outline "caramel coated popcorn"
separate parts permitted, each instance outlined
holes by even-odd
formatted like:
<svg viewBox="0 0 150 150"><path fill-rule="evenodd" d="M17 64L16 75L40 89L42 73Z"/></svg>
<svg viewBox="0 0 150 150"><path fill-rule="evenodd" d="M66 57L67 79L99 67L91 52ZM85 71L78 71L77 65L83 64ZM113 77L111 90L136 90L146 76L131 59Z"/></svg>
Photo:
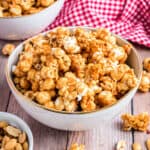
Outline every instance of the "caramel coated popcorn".
<svg viewBox="0 0 150 150"><path fill-rule="evenodd" d="M72 144L70 150L85 150L85 145L82 144L80 145L76 143L74 144Z"/></svg>
<svg viewBox="0 0 150 150"><path fill-rule="evenodd" d="M144 69L142 73L142 76L140 84L138 89L140 90L138 91L145 92L149 92L150 90L150 58L145 58L143 62L143 69Z"/></svg>
<svg viewBox="0 0 150 150"><path fill-rule="evenodd" d="M28 140L27 137L26 133L15 127L10 125L6 122L4 121L0 121L0 149L5 150L28 150L29 148Z"/></svg>
<svg viewBox="0 0 150 150"><path fill-rule="evenodd" d="M143 92L148 92L150 89L150 73L149 73L145 71L144 72L143 70L142 75L141 81L139 86L139 90Z"/></svg>
<svg viewBox="0 0 150 150"><path fill-rule="evenodd" d="M136 115L127 114L123 114L121 118L122 118L123 122L123 130L128 131L130 131L132 129L138 130L143 132L146 131L150 122L150 117L148 113L147 112L143 112L143 113Z"/></svg>
<svg viewBox="0 0 150 150"><path fill-rule="evenodd" d="M146 71L150 73L150 57L146 58L145 58L143 62L143 67Z"/></svg>
<svg viewBox="0 0 150 150"><path fill-rule="evenodd" d="M9 44L4 45L4 48L3 46L2 51L3 55L10 55L15 48L15 45L13 44L7 43Z"/></svg>
<svg viewBox="0 0 150 150"><path fill-rule="evenodd" d="M87 31L81 28L78 28L72 31L64 27L60 27L51 31L45 35L40 35L26 42L22 51L19 56L17 64L12 69L13 75L13 79L17 89L23 94L44 107L48 109L55 109L55 110L72 112L79 111L93 111L106 106L109 106L115 103L131 89L137 85L137 79L132 68L125 63L131 47L126 44L122 47L117 44L116 39L107 29L100 29L93 31Z"/></svg>
<svg viewBox="0 0 150 150"><path fill-rule="evenodd" d="M42 10L51 5L56 1L54 0L1 0L0 3L0 17L8 17L19 16L31 14L36 13Z"/></svg>

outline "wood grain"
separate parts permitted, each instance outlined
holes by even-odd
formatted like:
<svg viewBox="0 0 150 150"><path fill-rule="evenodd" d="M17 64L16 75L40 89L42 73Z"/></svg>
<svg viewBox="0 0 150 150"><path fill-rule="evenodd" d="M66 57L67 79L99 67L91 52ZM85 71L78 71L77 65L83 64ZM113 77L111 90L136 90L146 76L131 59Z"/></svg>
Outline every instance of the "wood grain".
<svg viewBox="0 0 150 150"><path fill-rule="evenodd" d="M1 52L1 50L3 46L5 43L4 41L0 41L0 111L6 111L9 99L10 93L10 91L6 81L5 74L5 66L7 61L7 57L4 57Z"/></svg>
<svg viewBox="0 0 150 150"><path fill-rule="evenodd" d="M146 93L143 93L137 92L134 98L133 104L134 106L134 111L133 109L134 114L137 114L146 111L144 112L149 112L150 115L150 92ZM143 133L141 132L136 132L138 131L134 132L134 142L139 142L142 146L142 148L146 150L145 143L146 139L149 138L150 138L150 134ZM141 47L137 47L138 51L141 56L142 60L147 57L150 57L150 49Z"/></svg>
<svg viewBox="0 0 150 150"><path fill-rule="evenodd" d="M68 150L69 150L70 145L73 143L81 143L85 144L86 148L86 150L115 150L116 143L120 140L125 140L127 144L127 150L129 150L131 146L132 142L132 133L130 132L125 132L121 130L121 122L120 117L117 116L117 117L110 121L106 123L103 123L103 122L99 124L99 128L91 130L92 131L76 132L68 132ZM131 113L131 104L129 104L126 108L125 107L121 113L121 114L127 112Z"/></svg>
<svg viewBox="0 0 150 150"><path fill-rule="evenodd" d="M41 124L32 118L25 112L24 111L16 101L13 95L10 96L10 101L8 107L8 112L12 113L17 115L27 122L31 129L33 133L34 139L34 150L66 150L67 140L67 132L65 131L56 130L45 126Z"/></svg>

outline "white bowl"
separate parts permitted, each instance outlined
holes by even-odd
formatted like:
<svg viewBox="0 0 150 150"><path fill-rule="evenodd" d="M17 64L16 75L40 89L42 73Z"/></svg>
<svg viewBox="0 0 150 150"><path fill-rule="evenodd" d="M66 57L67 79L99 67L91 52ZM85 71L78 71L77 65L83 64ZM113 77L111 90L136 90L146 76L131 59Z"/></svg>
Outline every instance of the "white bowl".
<svg viewBox="0 0 150 150"><path fill-rule="evenodd" d="M142 70L141 62L139 57L135 49L133 48L128 58L128 64L133 68L138 79L138 85L134 88L132 89L115 104L113 106L107 107L97 111L93 112L79 112L71 113L56 111L47 110L45 109L41 106L34 102L33 102L26 97L21 94L16 88L12 80L12 66L15 65L18 59L18 56L21 52L23 48L23 43L27 42L26 41L22 43L13 51L13 52L9 58L6 70L6 75L7 81L17 101L25 111L35 119L44 124L50 127L51 127L64 130L75 130L77 131L82 130L86 130L99 126L104 121L109 121L122 111L122 109L130 102L134 95L138 87L140 81ZM129 43L116 35L117 41L120 45L126 44ZM89 30L94 30L93 28L83 27ZM70 27L70 29L74 29L76 27ZM47 33L42 33L45 34Z"/></svg>
<svg viewBox="0 0 150 150"><path fill-rule="evenodd" d="M0 39L11 40L21 40L32 36L35 35L40 32L45 28L51 23L52 23L60 11L63 6L64 0L57 0L55 3L39 12L34 14L18 17L12 17L0 18Z"/></svg>
<svg viewBox="0 0 150 150"><path fill-rule="evenodd" d="M26 133L28 138L29 146L29 150L33 150L33 136L31 131L28 125L21 119L15 115L8 113L4 112L0 112L0 121L5 121L9 123L9 124L14 126L20 129Z"/></svg>

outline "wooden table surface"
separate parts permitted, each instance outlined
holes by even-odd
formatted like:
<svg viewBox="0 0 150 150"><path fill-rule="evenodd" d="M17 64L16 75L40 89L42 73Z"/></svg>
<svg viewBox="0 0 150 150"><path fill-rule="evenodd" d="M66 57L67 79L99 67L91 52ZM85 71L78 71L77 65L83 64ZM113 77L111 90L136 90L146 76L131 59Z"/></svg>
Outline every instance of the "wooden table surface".
<svg viewBox="0 0 150 150"><path fill-rule="evenodd" d="M5 76L5 67L8 58L4 56L3 56L0 51L0 111L10 112L19 116L29 124L33 133L34 139L34 150L68 150L71 144L76 142L79 143L85 144L86 148L86 150L115 150L115 144L120 140L125 140L127 144L127 146L126 150L131 150L131 145L133 142L137 142L141 144L143 149L143 150L147 149L145 147L145 140L149 137L150 139L150 134L143 133L135 131L136 132L125 132L121 130L121 123L120 116L116 116L116 118L108 123L100 123L98 128L88 131L78 132L62 131L53 129L45 126L41 124L32 118L19 106L11 92L7 84ZM125 108L123 108L122 113L131 113L136 114L141 112L146 111L150 113L150 92L148 93L139 93L138 91L134 97L131 103ZM150 56L150 49L141 47L135 45L135 46L142 57L143 58ZM0 50L2 47L6 42L1 40L0 41Z"/></svg>

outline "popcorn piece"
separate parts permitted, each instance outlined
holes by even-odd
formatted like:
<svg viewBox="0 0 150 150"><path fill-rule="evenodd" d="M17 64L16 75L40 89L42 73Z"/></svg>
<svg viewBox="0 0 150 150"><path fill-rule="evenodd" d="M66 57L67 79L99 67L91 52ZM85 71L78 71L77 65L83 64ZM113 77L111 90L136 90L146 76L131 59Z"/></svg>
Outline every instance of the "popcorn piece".
<svg viewBox="0 0 150 150"><path fill-rule="evenodd" d="M71 65L71 61L68 55L66 55L64 51L60 49L55 49L54 52L53 51L55 57L57 58L59 67L60 70L65 72L68 71Z"/></svg>
<svg viewBox="0 0 150 150"><path fill-rule="evenodd" d="M48 109L54 109L55 107L54 106L54 102L53 101L49 101L45 103L44 102L44 107Z"/></svg>
<svg viewBox="0 0 150 150"><path fill-rule="evenodd" d="M71 61L71 68L74 72L75 70L75 72L77 76L77 77L81 78L84 77L85 66L86 66L85 62L85 58L84 58L79 54L75 55L70 55Z"/></svg>
<svg viewBox="0 0 150 150"><path fill-rule="evenodd" d="M65 106L64 104L64 100L60 97L59 97L55 100L55 104L54 102L55 106L56 111L57 110L61 110L60 111L64 110Z"/></svg>
<svg viewBox="0 0 150 150"><path fill-rule="evenodd" d="M33 91L26 91L24 94L24 95L32 100L34 100L36 95Z"/></svg>
<svg viewBox="0 0 150 150"><path fill-rule="evenodd" d="M65 110L69 112L75 112L76 111L78 107L77 102L76 100L69 101L65 100L67 101L64 100Z"/></svg>
<svg viewBox="0 0 150 150"><path fill-rule="evenodd" d="M55 88L55 81L52 79L45 79L45 80L40 82L40 89L41 91L46 90L51 90Z"/></svg>
<svg viewBox="0 0 150 150"><path fill-rule="evenodd" d="M118 84L114 81L108 76L104 76L100 78L100 86L104 89L102 90L110 91L114 94L112 95L116 95L117 93L116 84Z"/></svg>
<svg viewBox="0 0 150 150"><path fill-rule="evenodd" d="M54 0L40 0L41 6L46 7L50 6L53 2L54 4Z"/></svg>
<svg viewBox="0 0 150 150"><path fill-rule="evenodd" d="M13 44L8 44L4 45L4 47L2 49L3 56L4 55L10 55L15 48L15 45Z"/></svg>
<svg viewBox="0 0 150 150"><path fill-rule="evenodd" d="M126 72L130 70L130 67L128 65L124 64L118 64L112 71L111 69L110 75L112 79L117 81L121 80L121 79L124 75Z"/></svg>
<svg viewBox="0 0 150 150"><path fill-rule="evenodd" d="M110 91L103 91L99 93L98 97L98 101L101 107L102 105L102 107L114 104L116 101L117 103L117 100L112 94Z"/></svg>
<svg viewBox="0 0 150 150"><path fill-rule="evenodd" d="M12 13L13 16L20 16L22 14L22 10L20 6L18 5L11 5L10 7L10 11L9 9L10 13Z"/></svg>
<svg viewBox="0 0 150 150"><path fill-rule="evenodd" d="M70 150L85 150L85 145L82 144L80 145L76 143L74 144L72 144Z"/></svg>
<svg viewBox="0 0 150 150"><path fill-rule="evenodd" d="M36 95L36 100L41 104L43 104L51 100L51 98L50 93L45 91L40 91L42 92L37 92Z"/></svg>
<svg viewBox="0 0 150 150"><path fill-rule="evenodd" d="M137 82L137 79L133 71L133 69L132 71L131 69L127 71L124 75L121 80L117 85L117 89L121 95L124 94L130 89L136 86Z"/></svg>
<svg viewBox="0 0 150 150"><path fill-rule="evenodd" d="M101 66L102 65L98 64L89 63L86 68L85 70L85 74L86 76L84 77L88 80L98 80L101 72Z"/></svg>
<svg viewBox="0 0 150 150"><path fill-rule="evenodd" d="M130 54L132 47L132 45L131 44L127 44L123 46L124 49L128 56Z"/></svg>
<svg viewBox="0 0 150 150"><path fill-rule="evenodd" d="M148 92L150 89L150 73L149 73L145 71L144 72L143 70L142 75L141 81L139 86L139 90L143 92Z"/></svg>
<svg viewBox="0 0 150 150"><path fill-rule="evenodd" d="M96 109L96 103L94 101L94 93L93 92L91 93L90 91L86 93L83 97L80 103L81 103L81 107L83 110L84 111L92 111Z"/></svg>
<svg viewBox="0 0 150 150"><path fill-rule="evenodd" d="M143 132L147 130L150 120L150 117L148 113L147 112L143 112L143 113L137 115L125 114L121 116L121 117L123 121L123 130L128 131L130 131L133 127L133 129L138 130Z"/></svg>
<svg viewBox="0 0 150 150"><path fill-rule="evenodd" d="M76 38L74 37L65 37L63 43L64 41L63 45L64 44L65 51L70 54L79 53L80 52L80 48L77 44Z"/></svg>
<svg viewBox="0 0 150 150"><path fill-rule="evenodd" d="M28 81L27 82L26 78L21 78L20 81L20 87L27 90L28 89L30 85Z"/></svg>
<svg viewBox="0 0 150 150"><path fill-rule="evenodd" d="M124 49L121 47L115 47L117 48L113 48L110 52L108 57L112 60L116 60L122 63L124 63L125 62L127 58L127 54L126 54Z"/></svg>
<svg viewBox="0 0 150 150"><path fill-rule="evenodd" d="M146 71L150 73L150 57L146 58L145 58L143 62L143 67Z"/></svg>
<svg viewBox="0 0 150 150"><path fill-rule="evenodd" d="M4 16L3 11L4 8L0 6L0 17L3 17Z"/></svg>
<svg viewBox="0 0 150 150"><path fill-rule="evenodd" d="M42 68L40 72L40 74L41 78L46 79L46 78L57 79L58 77L58 69L59 68L55 67L52 63L51 66L48 67L44 66Z"/></svg>

